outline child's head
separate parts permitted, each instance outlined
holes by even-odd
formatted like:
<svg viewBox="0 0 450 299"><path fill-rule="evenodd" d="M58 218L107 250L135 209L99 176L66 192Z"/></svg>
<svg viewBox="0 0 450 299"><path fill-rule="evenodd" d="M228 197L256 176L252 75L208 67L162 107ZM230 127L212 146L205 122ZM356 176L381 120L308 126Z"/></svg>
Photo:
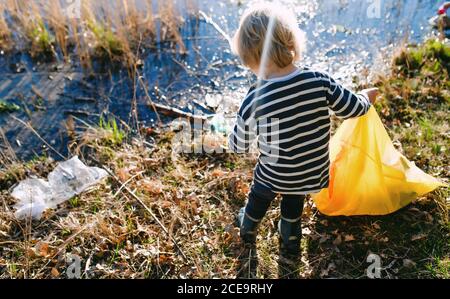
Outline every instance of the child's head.
<svg viewBox="0 0 450 299"><path fill-rule="evenodd" d="M305 40L303 32L299 28L295 15L287 9L279 5L269 4L265 3L250 7L242 17L239 28L234 38L233 44L234 50L239 56L244 64L255 71L260 69L263 58L264 46L268 46L267 52L268 56L267 65L272 64L274 67L282 69L287 67L299 60L305 45ZM268 33L269 25L272 29L272 34ZM271 39L265 43L266 36Z"/></svg>

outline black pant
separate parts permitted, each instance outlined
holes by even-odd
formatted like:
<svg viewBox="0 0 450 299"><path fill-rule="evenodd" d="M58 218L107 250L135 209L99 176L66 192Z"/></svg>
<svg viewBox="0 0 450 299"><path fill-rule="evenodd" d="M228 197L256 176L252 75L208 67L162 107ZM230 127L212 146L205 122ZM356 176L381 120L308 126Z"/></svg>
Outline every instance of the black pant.
<svg viewBox="0 0 450 299"><path fill-rule="evenodd" d="M254 182L249 195L248 202L246 206L246 213L252 221L258 222L263 219L270 205L277 195L268 188L258 182ZM281 217L289 222L296 222L300 220L303 211L303 207L306 196L304 195L282 195L281 208Z"/></svg>

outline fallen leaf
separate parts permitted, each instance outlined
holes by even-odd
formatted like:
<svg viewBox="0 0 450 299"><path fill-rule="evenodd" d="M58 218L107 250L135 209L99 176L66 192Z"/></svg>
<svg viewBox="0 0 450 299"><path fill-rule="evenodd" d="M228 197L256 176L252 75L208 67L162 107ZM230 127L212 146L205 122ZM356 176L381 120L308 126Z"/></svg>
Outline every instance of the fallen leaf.
<svg viewBox="0 0 450 299"><path fill-rule="evenodd" d="M214 169L216 170L212 171L211 176L215 178L218 178L224 176L226 173L223 171L219 169Z"/></svg>
<svg viewBox="0 0 450 299"><path fill-rule="evenodd" d="M117 176L123 184L125 182L131 177L130 171L129 169L121 168L116 173Z"/></svg>
<svg viewBox="0 0 450 299"><path fill-rule="evenodd" d="M35 249L36 253L40 256L42 257L46 257L50 255L49 252L49 247L48 243L44 242L40 242L36 244Z"/></svg>
<svg viewBox="0 0 450 299"><path fill-rule="evenodd" d="M56 278L60 276L60 275L59 271L55 268L52 268L51 270L51 274L53 278Z"/></svg>
<svg viewBox="0 0 450 299"><path fill-rule="evenodd" d="M145 191L149 192L149 193L157 195L163 193L164 186L161 181L157 180L143 179L138 182L138 185L142 187Z"/></svg>
<svg viewBox="0 0 450 299"><path fill-rule="evenodd" d="M345 242L350 242L355 240L355 237L352 235L346 235L345 238Z"/></svg>
<svg viewBox="0 0 450 299"><path fill-rule="evenodd" d="M174 206L174 204L172 202L168 201L161 201L159 205L160 207L164 209L168 209Z"/></svg>

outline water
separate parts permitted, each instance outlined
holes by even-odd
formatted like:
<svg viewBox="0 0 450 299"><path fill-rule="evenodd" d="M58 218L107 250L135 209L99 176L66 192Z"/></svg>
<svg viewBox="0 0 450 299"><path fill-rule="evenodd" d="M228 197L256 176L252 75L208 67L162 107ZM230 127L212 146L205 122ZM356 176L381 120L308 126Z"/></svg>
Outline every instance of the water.
<svg viewBox="0 0 450 299"><path fill-rule="evenodd" d="M64 124L71 114L76 116L75 122L80 129L83 121L97 125L100 114L112 115L129 124L132 120L133 84L126 71L97 73L93 76L86 76L78 65L34 64L25 53L9 57L0 56L0 98L10 100L24 108L13 114L0 113L0 124L9 142L20 158L27 159L47 152L56 158L36 135L14 120L13 116L29 122L48 143L65 155L69 138ZM367 0L287 0L283 2L297 13L300 26L307 34L307 51L303 60L305 65L327 71L347 85L351 85L354 76L358 75L364 80L370 80L371 74L384 71L388 56L406 41L419 42L432 32L427 20L434 15L441 3L431 0L381 0L379 17L369 18L367 13L372 2ZM186 22L182 29L182 35L188 51L187 55L180 55L161 47L156 51L143 52L144 64L141 73L152 98L156 102L173 106L188 112L208 114L212 112L203 108L203 103L230 103L225 112L231 113L236 110L249 85L252 78L230 51L227 41L209 24L186 16ZM230 35L237 29L239 18L245 8L236 1L214 1L198 0L193 4L208 14ZM136 92L138 117L141 124L147 126L156 125L157 118L148 104L144 91L141 87ZM184 1L178 1L179 8L182 12L185 6ZM37 94L44 98L39 101ZM162 118L166 122L171 119Z"/></svg>

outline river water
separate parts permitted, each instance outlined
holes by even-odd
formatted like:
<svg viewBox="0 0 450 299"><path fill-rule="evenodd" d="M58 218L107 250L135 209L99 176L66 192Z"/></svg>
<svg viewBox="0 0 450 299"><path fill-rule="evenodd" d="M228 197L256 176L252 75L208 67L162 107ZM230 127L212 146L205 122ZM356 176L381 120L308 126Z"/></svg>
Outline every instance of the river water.
<svg viewBox="0 0 450 299"><path fill-rule="evenodd" d="M0 98L12 101L23 108L12 114L0 113L0 125L8 140L19 158L28 159L47 152L57 158L37 136L13 118L18 118L30 123L43 139L63 154L67 154L68 138L65 123L71 115L75 116L75 123L81 128L85 122L97 125L100 114L112 115L126 123L131 123L133 111L137 111L140 124L150 127L156 124L156 116L149 107L145 91L141 87L136 91L137 109L133 110L131 103L134 95L133 84L126 71L100 72L88 77L78 65L65 65L56 63L36 65L26 54L19 53L12 56L0 56ZM369 81L374 74L384 71L393 52L407 42L420 42L433 32L427 21L435 15L440 3L434 0L287 0L282 2L297 13L300 27L307 33L307 51L302 63L328 72L345 84L351 86L354 77ZM227 112L232 112L239 104L252 78L231 52L225 39L209 24L185 14L185 24L182 28L182 34L187 50L187 55L179 55L161 45L157 50L143 53L144 66L141 75L152 98L156 102L176 107L187 112L205 114L212 113L202 108L205 104L212 106L225 102L229 103ZM198 0L189 2L189 7L205 11L230 35L236 30L240 16L248 3L243 5L238 1L214 1ZM186 10L186 0L178 0L177 5L182 15ZM0 147L5 147L5 141L0 136ZM37 94L41 95L43 100L35 100ZM163 118L166 123L170 118Z"/></svg>

